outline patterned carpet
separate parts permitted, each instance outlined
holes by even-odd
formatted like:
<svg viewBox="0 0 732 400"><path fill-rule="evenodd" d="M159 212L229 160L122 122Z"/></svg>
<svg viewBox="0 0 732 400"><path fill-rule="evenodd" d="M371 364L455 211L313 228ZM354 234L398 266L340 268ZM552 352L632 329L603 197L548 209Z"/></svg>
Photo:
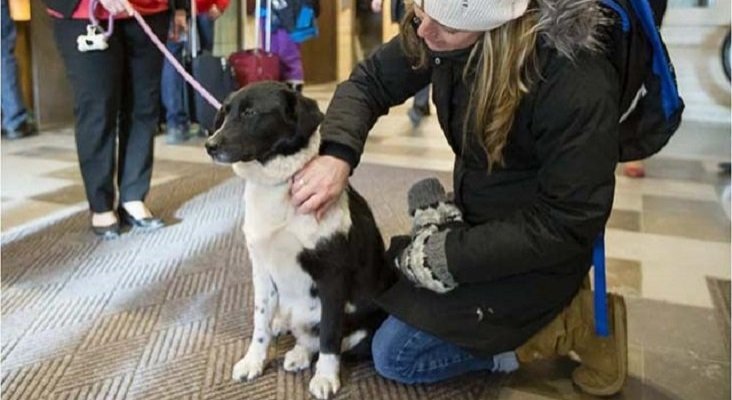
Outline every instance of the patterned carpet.
<svg viewBox="0 0 732 400"><path fill-rule="evenodd" d="M2 399L308 399L307 387L312 371L295 374L286 373L281 366L283 356L292 344L291 338L280 338L271 355L278 358L253 383L236 383L230 379L232 367L245 353L251 330L251 306L250 267L241 229L243 181L233 177L229 168L206 166L191 176L160 186L151 193L149 205L171 225L151 234L132 230L115 241L99 241L88 229L88 214L83 212L36 228L16 231L2 237ZM339 399L495 399L505 377L476 374L438 385L406 387L377 377L370 362L345 365ZM405 201L408 185L432 172L364 165L356 173L351 182L370 201L385 237L405 231L408 224ZM449 175L440 178L449 183Z"/></svg>

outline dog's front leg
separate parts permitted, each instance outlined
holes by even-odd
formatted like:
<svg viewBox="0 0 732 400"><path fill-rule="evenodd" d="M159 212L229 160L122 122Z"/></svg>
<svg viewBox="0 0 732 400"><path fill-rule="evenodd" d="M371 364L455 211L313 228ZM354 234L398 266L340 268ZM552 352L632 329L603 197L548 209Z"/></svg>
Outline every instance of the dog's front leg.
<svg viewBox="0 0 732 400"><path fill-rule="evenodd" d="M318 286L321 303L321 316L319 337L320 349L315 374L309 384L309 389L312 394L319 399L327 399L338 391L340 387L339 373L340 369L340 356L343 332L344 309L346 301L345 289L346 285L342 277L334 277L330 276L327 282L319 282Z"/></svg>
<svg viewBox="0 0 732 400"><path fill-rule="evenodd" d="M277 289L269 275L264 269L257 267L257 263L253 263L253 277L254 299L255 307L253 321L253 331L249 347L244 358L239 361L234 367L233 374L233 379L240 381L245 380L250 380L262 374L266 360L268 347L272 337L271 322L278 303L278 296Z"/></svg>

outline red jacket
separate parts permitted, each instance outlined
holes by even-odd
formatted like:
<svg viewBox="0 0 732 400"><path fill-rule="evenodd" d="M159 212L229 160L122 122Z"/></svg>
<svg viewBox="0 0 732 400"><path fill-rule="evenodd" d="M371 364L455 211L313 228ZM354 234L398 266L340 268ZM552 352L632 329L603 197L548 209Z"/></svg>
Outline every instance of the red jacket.
<svg viewBox="0 0 732 400"><path fill-rule="evenodd" d="M154 14L168 10L168 0L127 0L142 16ZM79 0L70 16L72 19L89 19L89 2L92 0ZM105 8L98 2L95 9L95 15L98 20L107 19L109 14ZM64 13L62 9L54 9L54 2L47 1L48 8L48 12L52 17L62 18ZM119 19L131 17L125 13L122 13L114 16ZM67 7L70 3L64 2L63 6Z"/></svg>
<svg viewBox="0 0 732 400"><path fill-rule="evenodd" d="M228 7L230 0L196 0L197 13L206 13L211 9L213 5L216 5L220 12L223 12Z"/></svg>

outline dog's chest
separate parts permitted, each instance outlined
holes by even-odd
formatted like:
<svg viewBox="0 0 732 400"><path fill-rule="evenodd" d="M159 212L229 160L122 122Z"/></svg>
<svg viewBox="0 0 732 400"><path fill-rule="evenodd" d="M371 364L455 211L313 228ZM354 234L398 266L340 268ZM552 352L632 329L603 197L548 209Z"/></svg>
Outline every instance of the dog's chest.
<svg viewBox="0 0 732 400"><path fill-rule="evenodd" d="M281 252L297 254L304 249L314 249L320 239L326 239L338 232L346 233L350 228L351 222L348 210L347 196L343 194L335 206L334 205L321 221L317 221L313 214L299 214L291 202L288 185L271 186L248 183L245 192L245 219L243 229L247 240L248 246L260 248L263 252Z"/></svg>

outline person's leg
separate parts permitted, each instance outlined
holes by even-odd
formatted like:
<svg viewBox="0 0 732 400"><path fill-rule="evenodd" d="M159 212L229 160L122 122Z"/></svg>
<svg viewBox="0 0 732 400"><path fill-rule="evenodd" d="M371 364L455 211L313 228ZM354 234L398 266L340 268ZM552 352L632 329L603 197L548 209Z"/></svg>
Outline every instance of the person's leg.
<svg viewBox="0 0 732 400"><path fill-rule="evenodd" d="M188 110L186 106L185 91L185 81L179 73L169 61L165 60L163 65L161 79L161 90L162 102L165 109L166 128L167 132L166 140L172 144L179 143L187 139L189 119ZM168 39L166 46L178 61L182 61L183 48L188 45L186 41L175 41Z"/></svg>
<svg viewBox="0 0 732 400"><path fill-rule="evenodd" d="M118 178L121 204L134 201L144 201L149 190L152 171L154 140L158 111L161 75L163 57L135 20L119 21L117 28L124 37L124 61L125 75L120 118ZM145 19L159 38L164 39L170 22L165 12L145 17Z"/></svg>
<svg viewBox="0 0 732 400"><path fill-rule="evenodd" d="M413 103L413 107L418 109L425 115L430 115L430 109L429 105L430 99L430 85L426 86L415 94Z"/></svg>
<svg viewBox="0 0 732 400"><path fill-rule="evenodd" d="M422 120L425 116L430 115L430 110L429 101L430 99L429 86L430 85L426 86L415 94L412 107L411 106L407 113L414 127L418 126Z"/></svg>
<svg viewBox="0 0 732 400"><path fill-rule="evenodd" d="M75 134L79 163L89 205L93 213L103 213L112 211L114 207L115 194L113 178L115 159L116 133L122 77L122 52L121 33L117 28L109 41L109 49L102 51L79 52L76 46L76 37L86 32L87 20L54 19L53 23L55 40L64 63L74 96Z"/></svg>
<svg viewBox="0 0 732 400"><path fill-rule="evenodd" d="M16 29L15 24L10 15L8 0L1 0L1 21L2 47L0 52L2 67L2 91L1 95L2 121L3 128L9 131L14 131L20 128L21 126L28 118L27 112L23 103L18 80L16 59L14 54L16 41Z"/></svg>
<svg viewBox="0 0 732 400"><path fill-rule="evenodd" d="M214 43L214 20L210 18L207 14L202 14L197 17L199 40L201 51L205 50L211 52L213 51Z"/></svg>
<svg viewBox="0 0 732 400"><path fill-rule="evenodd" d="M496 371L509 372L516 369L518 365L513 352L506 353L486 359L476 357L457 346L444 341L430 334L415 328L390 315L375 333L372 344L372 351L375 368L379 374L389 379L406 384L433 383L452 378L473 371Z"/></svg>
<svg viewBox="0 0 732 400"><path fill-rule="evenodd" d="M293 88L297 90L301 90L304 80L304 73L301 54L300 45L292 40L286 30L279 29L272 33L272 52L278 54L280 60L281 74L281 78Z"/></svg>
<svg viewBox="0 0 732 400"><path fill-rule="evenodd" d="M610 335L606 337L597 336L595 332L594 319L594 294L589 288L588 278L571 302L557 316L525 343L515 350L521 363L529 363L536 360L547 359L557 356L568 356L572 354L580 359L581 365L572 373L572 379L584 392L598 396L608 396L620 392L627 378L627 314L624 300L621 295L607 294Z"/></svg>

